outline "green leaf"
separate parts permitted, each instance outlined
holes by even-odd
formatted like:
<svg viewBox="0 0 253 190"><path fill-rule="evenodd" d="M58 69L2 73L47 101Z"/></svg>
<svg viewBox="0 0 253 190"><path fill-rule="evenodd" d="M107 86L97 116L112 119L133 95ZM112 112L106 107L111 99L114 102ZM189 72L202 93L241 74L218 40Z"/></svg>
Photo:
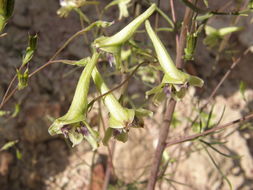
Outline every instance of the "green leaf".
<svg viewBox="0 0 253 190"><path fill-rule="evenodd" d="M78 66L83 67L87 65L90 61L91 58L89 57L85 57L87 58L84 58L80 60L76 61L70 60L59 60L59 62L70 65Z"/></svg>
<svg viewBox="0 0 253 190"><path fill-rule="evenodd" d="M213 15L214 14L209 12L207 13L206 14L197 16L196 19L198 21L205 21L212 17Z"/></svg>
<svg viewBox="0 0 253 190"><path fill-rule="evenodd" d="M218 30L219 35L222 37L231 33L239 31L243 29L242 27L230 26L232 27L226 27L219 29Z"/></svg>
<svg viewBox="0 0 253 190"><path fill-rule="evenodd" d="M246 101L245 92L245 91L247 87L245 82L241 81L239 86L239 90L244 100Z"/></svg>
<svg viewBox="0 0 253 190"><path fill-rule="evenodd" d="M22 154L19 149L16 149L16 156L18 160L21 160L22 158Z"/></svg>
<svg viewBox="0 0 253 190"><path fill-rule="evenodd" d="M204 3L207 8L209 7L209 5L208 0L203 0Z"/></svg>
<svg viewBox="0 0 253 190"><path fill-rule="evenodd" d="M219 41L226 35L242 30L242 27L238 27L234 26L230 27L225 27L218 29L213 28L213 27L206 25L205 27L205 31L207 36L204 40L204 44L212 48L218 45Z"/></svg>
<svg viewBox="0 0 253 190"><path fill-rule="evenodd" d="M20 110L20 104L15 104L15 109L11 116L12 117L14 118L15 117L19 114Z"/></svg>
<svg viewBox="0 0 253 190"><path fill-rule="evenodd" d="M27 68L24 73L20 73L22 72L19 70L17 70L18 84L18 90L21 90L28 86L28 81L29 73L28 68Z"/></svg>
<svg viewBox="0 0 253 190"><path fill-rule="evenodd" d="M0 150L1 151L7 150L12 147L19 142L17 141L19 140L13 140L15 141L10 141L3 145Z"/></svg>
<svg viewBox="0 0 253 190"><path fill-rule="evenodd" d="M212 162L213 163L215 167L218 171L222 177L227 183L229 187L230 190L233 190L233 187L229 179L228 178L223 172L220 168L220 167L216 162L212 155L211 155L208 150L204 145L203 147L204 149Z"/></svg>
<svg viewBox="0 0 253 190"><path fill-rule="evenodd" d="M0 110L0 117L2 117L6 115L10 114L10 111Z"/></svg>

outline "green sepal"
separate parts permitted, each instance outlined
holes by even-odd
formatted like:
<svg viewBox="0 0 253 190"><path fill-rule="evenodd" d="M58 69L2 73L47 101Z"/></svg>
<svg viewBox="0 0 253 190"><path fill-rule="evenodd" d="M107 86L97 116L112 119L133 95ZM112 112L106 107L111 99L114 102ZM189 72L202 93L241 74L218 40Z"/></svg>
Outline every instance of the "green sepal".
<svg viewBox="0 0 253 190"><path fill-rule="evenodd" d="M111 113L110 112L109 125L112 128L123 128L127 127L131 125L134 119L135 115L135 111L132 109L130 109L124 108L126 112L126 119L121 119L118 114L111 115L113 114Z"/></svg>
<svg viewBox="0 0 253 190"><path fill-rule="evenodd" d="M165 85L164 83L161 83L157 86L156 86L150 90L145 93L146 94L146 98L151 95L161 92L163 88Z"/></svg>
<svg viewBox="0 0 253 190"><path fill-rule="evenodd" d="M102 36L98 38L95 41L96 44L95 45L96 48L99 48L99 50L103 50L102 51L114 54L118 54L121 50L121 46L122 46L121 44L117 44L112 46L107 46L99 45L97 44L101 44L109 37Z"/></svg>
<svg viewBox="0 0 253 190"><path fill-rule="evenodd" d="M84 135L84 138L88 141L91 146L93 151L97 149L99 145L99 143L98 143L100 139L99 138L99 133L91 128L88 123L84 121L85 125L87 128L89 132L89 134L88 135Z"/></svg>
<svg viewBox="0 0 253 190"><path fill-rule="evenodd" d="M186 87L178 87L177 85L173 85L174 89L176 89L176 91L171 93L171 96L176 100L180 100L185 96L187 89Z"/></svg>
<svg viewBox="0 0 253 190"><path fill-rule="evenodd" d="M173 78L169 75L166 73L165 74L162 80L162 83L167 84L183 84L187 82L187 78L190 76L188 74L184 73L183 72L179 70L178 72L182 72L181 78Z"/></svg>
<svg viewBox="0 0 253 190"><path fill-rule="evenodd" d="M55 120L51 126L50 126L48 130L50 135L52 135L63 134L61 130L65 125L75 124L83 121L86 119L85 116L80 114L81 115L74 116L68 112L68 113L61 117Z"/></svg>
<svg viewBox="0 0 253 190"><path fill-rule="evenodd" d="M135 109L135 116L134 120L132 124L132 127L137 128L143 128L144 126L144 121L143 117L150 116L148 117L152 117L153 116L153 112L149 110L141 108L137 108L139 109Z"/></svg>
<svg viewBox="0 0 253 190"><path fill-rule="evenodd" d="M127 142L128 138L128 132L124 130L119 134L115 135L115 139L124 143Z"/></svg>
<svg viewBox="0 0 253 190"><path fill-rule="evenodd" d="M84 137L82 133L81 135L81 133L77 131L77 127L72 126L68 132L68 135L70 142L71 140L72 146L73 147L81 143L82 142Z"/></svg>
<svg viewBox="0 0 253 190"><path fill-rule="evenodd" d="M148 98L148 96L153 95L154 95L152 99L152 100L155 105L159 105L162 101L163 102L166 97L166 96L163 89L165 85L164 83L160 83L159 85L153 88L145 93L146 94L146 98Z"/></svg>
<svg viewBox="0 0 253 190"><path fill-rule="evenodd" d="M135 115L138 117L146 117L147 116L152 117L153 116L153 112L149 110L142 108L137 108L139 109L135 109Z"/></svg>
<svg viewBox="0 0 253 190"><path fill-rule="evenodd" d="M200 78L196 76L189 75L188 81L189 83L189 85L198 87L202 87L204 85L204 81Z"/></svg>

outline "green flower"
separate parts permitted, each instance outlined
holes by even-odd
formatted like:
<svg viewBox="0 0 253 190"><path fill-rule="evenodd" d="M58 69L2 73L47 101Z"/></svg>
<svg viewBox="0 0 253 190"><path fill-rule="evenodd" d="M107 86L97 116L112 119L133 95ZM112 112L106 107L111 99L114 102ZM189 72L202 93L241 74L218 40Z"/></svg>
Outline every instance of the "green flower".
<svg viewBox="0 0 253 190"><path fill-rule="evenodd" d="M63 116L55 120L51 126L50 125L49 131L50 135L63 134L65 129L68 129L68 136L73 144L73 146L80 143L85 136L84 136L80 132L81 129L83 124L89 129L91 135L95 140L97 137L96 132L91 129L86 121L86 116L88 104L87 97L89 89L91 74L97 62L99 57L99 53L94 53L92 57L84 69L79 79L75 92L71 105L67 113ZM93 149L95 149L97 145L97 144L92 143Z"/></svg>
<svg viewBox="0 0 253 190"><path fill-rule="evenodd" d="M120 69L121 63L120 55L121 47L122 45L129 40L140 26L145 20L151 16L156 9L156 5L152 4L147 10L136 18L121 30L117 33L110 37L101 36L94 41L94 45L96 49L101 50L105 52L113 54L115 57L116 67Z"/></svg>
<svg viewBox="0 0 253 190"><path fill-rule="evenodd" d="M164 73L164 76L161 84L157 87L146 93L148 95L159 92L160 93L165 86L166 84L170 84L173 89L172 90L172 96L179 99L183 97L185 93L185 88L186 88L188 84L193 86L202 87L204 83L203 80L198 77L190 75L178 69L175 65L163 44L156 34L153 30L151 26L149 21L146 21L145 24L146 29L149 36L152 42L156 52L158 60L161 66Z"/></svg>
<svg viewBox="0 0 253 190"><path fill-rule="evenodd" d="M144 123L142 118L145 116L152 115L152 112L149 111L144 109L129 109L122 106L115 97L112 93L111 93L104 95L104 103L108 109L110 114L109 121L109 127L106 131L103 141L104 144L107 145L110 138L113 137L118 140L122 142L126 142L128 138L128 131L133 127L143 127ZM109 90L100 74L97 69L96 66L93 70L92 75L95 85L102 95L103 94L107 93Z"/></svg>
<svg viewBox="0 0 253 190"><path fill-rule="evenodd" d="M124 109L112 93L110 93L104 96L104 102L110 113L110 118L109 123L110 121L110 127L115 128L124 128L128 126L133 122L134 118L134 110L125 108ZM93 70L92 75L94 82L95 83L97 88L100 92L102 94L103 94L109 91L109 90L100 74L97 69L96 66Z"/></svg>

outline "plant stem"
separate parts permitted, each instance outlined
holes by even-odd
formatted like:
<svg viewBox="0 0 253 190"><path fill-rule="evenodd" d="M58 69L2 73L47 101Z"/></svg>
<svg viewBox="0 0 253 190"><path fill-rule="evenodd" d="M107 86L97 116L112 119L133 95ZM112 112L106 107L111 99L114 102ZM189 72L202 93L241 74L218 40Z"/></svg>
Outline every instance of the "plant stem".
<svg viewBox="0 0 253 190"><path fill-rule="evenodd" d="M152 166L151 167L151 171L150 176L148 182L147 190L154 190L157 179L158 174L162 156L164 150L166 146L166 140L169 132L171 121L174 111L176 105L176 101L173 99L169 99L171 100L167 100L167 105L159 135L158 144L156 148L155 154ZM183 53L186 42L187 29L190 24L192 15L192 11L188 8L186 8L183 24L180 34L179 42L179 46L177 47L176 66L179 68L183 68Z"/></svg>
<svg viewBox="0 0 253 190"><path fill-rule="evenodd" d="M253 113L251 113L247 115L238 119L225 124L217 126L214 127L201 133L187 136L181 138L177 140L173 140L173 141L167 143L166 147L181 143L188 141L193 140L199 137L208 135L209 134L216 132L214 131L222 130L230 126L237 124L239 124L246 121L253 119Z"/></svg>
<svg viewBox="0 0 253 190"><path fill-rule="evenodd" d="M160 164L161 162L162 155L166 145L166 140L169 132L170 126L171 121L174 110L176 105L176 101L173 99L169 100L167 100L167 107L166 111L164 115L164 118L159 135L159 138L157 147L155 153L155 155L152 166L151 167L151 173L148 182L147 190L154 190L156 182Z"/></svg>

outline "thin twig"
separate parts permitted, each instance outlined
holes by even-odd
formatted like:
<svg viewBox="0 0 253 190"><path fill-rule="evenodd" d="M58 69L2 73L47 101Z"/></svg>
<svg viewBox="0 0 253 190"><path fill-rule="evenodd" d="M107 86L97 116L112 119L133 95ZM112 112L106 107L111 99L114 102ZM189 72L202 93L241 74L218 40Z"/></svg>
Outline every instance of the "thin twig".
<svg viewBox="0 0 253 190"><path fill-rule="evenodd" d="M17 76L17 74L14 75L16 76L14 76L9 84L7 89L3 97L0 105L0 110L4 104L5 101L12 86L15 81L15 80Z"/></svg>
<svg viewBox="0 0 253 190"><path fill-rule="evenodd" d="M109 146L108 144L107 148L108 152L108 157L106 169L104 181L103 188L103 190L107 190L107 189L110 179L111 171L115 177L115 170L113 164L113 154L112 154L114 150L114 143L112 146L112 151ZM101 105L101 101L98 102L99 106L99 113L102 125L102 128L105 135L106 129L106 124L103 117Z"/></svg>
<svg viewBox="0 0 253 190"><path fill-rule="evenodd" d="M28 78L32 77L32 76L46 67L51 64L54 63L53 61L64 48L74 39L78 36L86 32L91 28L94 26L90 25L84 29L77 32L68 39L56 52L49 60L49 61L45 63L45 64L41 66L29 75ZM17 74L15 74L13 78L8 86L8 87L3 97L0 106L0 110L6 102L10 99L17 90L18 89L17 86L9 93L9 92L11 88L14 83L15 79L17 78ZM22 67L22 66L18 69L20 70Z"/></svg>
<svg viewBox="0 0 253 190"><path fill-rule="evenodd" d="M228 77L232 71L234 69L244 56L248 54L250 50L250 48L249 48L245 50L241 56L234 61L233 62L232 64L225 74L216 86L212 91L210 96L208 98L204 105L200 108L200 112L202 112L211 101L221 86ZM196 122L199 117L199 115L197 116L193 119L192 124Z"/></svg>
<svg viewBox="0 0 253 190"><path fill-rule="evenodd" d="M170 0L170 4L171 8L172 19L176 27L176 17L174 4L174 0ZM176 34L176 47L180 46L179 45L179 36L180 35Z"/></svg>
<svg viewBox="0 0 253 190"><path fill-rule="evenodd" d="M133 70L129 76L118 85L111 89L105 93L100 95L95 98L90 102L88 107L94 104L95 102L108 94L109 94L116 90L120 88L128 82L131 78L137 71L141 66L147 63L148 62L143 62L139 64L138 64L134 70Z"/></svg>
<svg viewBox="0 0 253 190"><path fill-rule="evenodd" d="M246 121L253 119L253 113L250 114L245 116L240 118L240 119L235 120L225 124L216 126L212 128L201 133L187 136L181 138L177 140L173 140L173 141L167 143L166 146L167 147L177 144L187 142L185 141L190 141L195 139L199 137L205 136L215 132L219 130L222 130L230 126L237 124L239 124Z"/></svg>
<svg viewBox="0 0 253 190"><path fill-rule="evenodd" d="M90 190L94 190L92 189L93 181L93 172L95 161L95 157L97 153L97 150L93 152L91 163L90 170L89 186L88 190L89 189Z"/></svg>
<svg viewBox="0 0 253 190"><path fill-rule="evenodd" d="M232 64L225 74L217 85L214 89L211 94L208 98L207 102L205 103L203 107L205 107L209 104L211 100L217 92L218 90L230 74L232 71L237 65L245 55L247 55L250 50L250 48L249 48L245 50L241 56L234 61L233 62Z"/></svg>

